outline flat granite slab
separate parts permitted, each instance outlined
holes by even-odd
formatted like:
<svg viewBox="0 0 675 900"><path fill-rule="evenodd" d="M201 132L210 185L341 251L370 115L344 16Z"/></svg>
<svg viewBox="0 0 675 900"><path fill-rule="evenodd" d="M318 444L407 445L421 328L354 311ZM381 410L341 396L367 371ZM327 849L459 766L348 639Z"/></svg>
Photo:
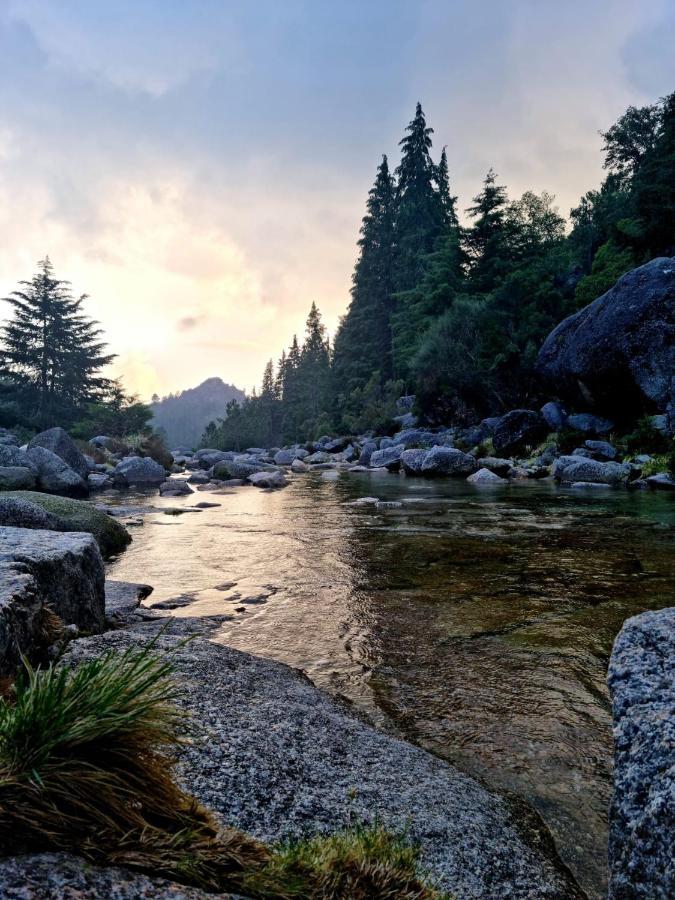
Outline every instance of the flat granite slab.
<svg viewBox="0 0 675 900"><path fill-rule="evenodd" d="M182 754L179 771L186 787L222 819L268 842L314 832L330 832L353 823L378 821L421 844L423 863L441 885L463 900L467 898L579 898L584 897L556 855L544 823L427 752L372 728L311 684L303 674L282 664L239 652L201 636L179 647L186 632L208 630L209 621L178 619L156 640L158 650L170 650L180 686L180 702L194 717L195 740ZM142 624L73 642L67 656L73 662L145 642L158 634L157 623Z"/></svg>

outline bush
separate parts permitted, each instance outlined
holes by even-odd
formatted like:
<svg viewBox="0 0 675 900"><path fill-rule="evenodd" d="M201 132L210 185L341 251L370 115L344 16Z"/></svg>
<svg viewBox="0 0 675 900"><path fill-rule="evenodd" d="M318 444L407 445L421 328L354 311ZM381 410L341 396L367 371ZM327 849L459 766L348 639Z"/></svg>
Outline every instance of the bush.
<svg viewBox="0 0 675 900"><path fill-rule="evenodd" d="M672 447L672 441L662 432L654 427L651 417L647 416L640 419L635 425L634 430L619 441L625 452L633 454L647 453L652 454L666 453Z"/></svg>

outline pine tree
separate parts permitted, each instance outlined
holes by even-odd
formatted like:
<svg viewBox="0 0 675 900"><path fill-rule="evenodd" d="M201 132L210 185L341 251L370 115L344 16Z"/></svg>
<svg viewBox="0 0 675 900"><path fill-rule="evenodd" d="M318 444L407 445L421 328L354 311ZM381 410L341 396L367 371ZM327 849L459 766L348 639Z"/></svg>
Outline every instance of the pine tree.
<svg viewBox="0 0 675 900"><path fill-rule="evenodd" d="M101 370L114 359L114 355L106 353L98 324L86 316L82 309L86 296L72 297L69 282L54 278L51 260L47 257L38 263L38 270L31 280L20 282L22 288L4 299L13 307L13 319L3 326L0 336L2 344L2 369L17 385L23 403L37 423L41 425L65 422L86 404L103 400L111 386L111 381L100 374Z"/></svg>
<svg viewBox="0 0 675 900"><path fill-rule="evenodd" d="M407 133L400 142L402 149L401 161L396 171L397 178L396 247L395 286L397 291L405 291L415 287L422 273L424 257L432 251L445 223L444 203L436 186L437 170L430 156L432 128L428 128L421 105L418 101L415 116L406 129Z"/></svg>
<svg viewBox="0 0 675 900"><path fill-rule="evenodd" d="M306 334L301 353L298 374L301 396L300 400L302 413L301 420L304 439L313 436L314 426L324 410L324 402L327 396L330 363L329 346L326 336L326 329L323 325L317 305L313 302L306 323Z"/></svg>
<svg viewBox="0 0 675 900"><path fill-rule="evenodd" d="M458 220L456 210L457 197L450 194L449 174L446 149L444 145L438 166L436 167L435 180L438 190L439 197L444 213L444 222L447 227L458 227Z"/></svg>
<svg viewBox="0 0 675 900"><path fill-rule="evenodd" d="M360 251L353 275L350 306L338 329L334 345L333 390L335 396L348 396L355 388L362 387L377 370L384 381L391 377L392 367L391 329L390 322L393 290L392 273L394 246L394 183L389 171L387 157L383 156L374 184L369 193L366 214L363 219L358 244Z"/></svg>
<svg viewBox="0 0 675 900"><path fill-rule="evenodd" d="M506 208L508 200L506 188L496 183L496 173L490 168L483 183L483 189L474 199L474 205L465 210L474 221L473 227L464 233L464 244L470 263L470 278L473 289L479 292L489 291L498 283L508 269L509 264L508 231L506 224Z"/></svg>

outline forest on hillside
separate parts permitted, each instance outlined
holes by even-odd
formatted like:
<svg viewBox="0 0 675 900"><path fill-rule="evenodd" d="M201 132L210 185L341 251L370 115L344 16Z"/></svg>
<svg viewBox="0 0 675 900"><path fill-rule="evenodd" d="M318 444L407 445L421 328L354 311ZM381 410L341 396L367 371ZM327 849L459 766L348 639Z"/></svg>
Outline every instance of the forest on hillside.
<svg viewBox="0 0 675 900"><path fill-rule="evenodd" d="M202 441L223 449L311 440L326 432L386 431L391 425L397 396L415 393L418 413L428 424L467 423L547 398L533 364L545 336L563 319L607 291L623 273L656 257L675 254L675 93L651 105L630 108L601 136L606 176L598 189L587 191L565 221L550 194L529 192L513 200L492 169L466 210L467 225L461 225L444 146L436 163L432 155L432 133L419 103L400 143L400 160L393 172L385 155L378 168L361 227L349 306L331 346L316 303L311 307L302 344L295 336L276 364L267 362L260 389L241 403L228 404L227 418L209 424Z"/></svg>

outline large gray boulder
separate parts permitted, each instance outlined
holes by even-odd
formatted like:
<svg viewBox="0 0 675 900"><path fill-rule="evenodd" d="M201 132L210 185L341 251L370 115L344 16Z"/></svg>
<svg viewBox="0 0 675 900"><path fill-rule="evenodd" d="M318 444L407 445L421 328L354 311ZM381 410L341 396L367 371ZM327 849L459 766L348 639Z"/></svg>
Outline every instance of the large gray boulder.
<svg viewBox="0 0 675 900"><path fill-rule="evenodd" d="M29 465L37 472L37 485L40 490L51 493L77 497L87 495L89 490L88 486L87 475L83 476L73 469L59 456L50 450L40 446L35 446L28 449L26 455Z"/></svg>
<svg viewBox="0 0 675 900"><path fill-rule="evenodd" d="M248 481L253 485L260 488L277 489L287 486L288 482L282 471L269 471L263 471L254 473L248 476Z"/></svg>
<svg viewBox="0 0 675 900"><path fill-rule="evenodd" d="M296 458L294 452L289 450L281 449L274 454L274 464L279 465L290 466L295 458Z"/></svg>
<svg viewBox="0 0 675 900"><path fill-rule="evenodd" d="M612 697L614 745L614 794L610 809L609 836L610 900L669 900L675 896L675 705L675 607L644 613L626 620L614 645L608 671L608 683Z"/></svg>
<svg viewBox="0 0 675 900"><path fill-rule="evenodd" d="M517 409L509 412L502 416L493 431L492 438L494 448L497 453L509 455L515 454L529 446L535 446L546 436L549 427L541 414L533 410Z"/></svg>
<svg viewBox="0 0 675 900"><path fill-rule="evenodd" d="M369 467L376 468L384 467L391 471L397 471L401 466L400 460L404 450L404 446L399 444L385 447L384 449L377 450L372 453L370 459Z"/></svg>
<svg viewBox="0 0 675 900"><path fill-rule="evenodd" d="M233 460L228 461L224 460L213 466L213 477L220 480L239 479L246 479L251 475L262 470L262 466L257 463Z"/></svg>
<svg viewBox="0 0 675 900"><path fill-rule="evenodd" d="M377 449L377 442L373 441L366 441L362 448L358 461L358 464L362 466L369 466L372 455Z"/></svg>
<svg viewBox="0 0 675 900"><path fill-rule="evenodd" d="M665 411L672 397L675 362L675 258L657 258L623 276L608 292L558 325L544 342L537 360L537 369L560 397L575 403L591 404L595 407L624 420L649 411Z"/></svg>
<svg viewBox="0 0 675 900"><path fill-rule="evenodd" d="M53 427L36 435L28 444L28 449L35 447L41 447L51 451L59 457L74 471L82 478L86 480L89 470L88 464L85 456L77 447L64 429L60 427Z"/></svg>
<svg viewBox="0 0 675 900"><path fill-rule="evenodd" d="M112 474L115 483L122 486L137 485L158 485L166 480L166 472L163 466L149 457L126 457L119 462Z"/></svg>
<svg viewBox="0 0 675 900"><path fill-rule="evenodd" d="M458 477L472 475L478 467L474 457L458 449L444 446L435 446L428 451L422 464L421 473L426 476L451 476Z"/></svg>
<svg viewBox="0 0 675 900"><path fill-rule="evenodd" d="M17 446L0 444L0 466L21 467L30 466L26 451L21 449Z"/></svg>
<svg viewBox="0 0 675 900"><path fill-rule="evenodd" d="M35 473L33 469L26 466L0 466L0 491L31 489L35 487L36 479Z"/></svg>
<svg viewBox="0 0 675 900"><path fill-rule="evenodd" d="M598 483L618 486L627 483L632 473L631 465L609 461L605 462L573 455L571 456L562 456L553 464L552 473L555 478L564 483L577 483L581 482Z"/></svg>
<svg viewBox="0 0 675 900"><path fill-rule="evenodd" d="M426 449L406 449L401 455L400 459L401 465L406 475L414 476L422 474L422 467L428 452Z"/></svg>
<svg viewBox="0 0 675 900"><path fill-rule="evenodd" d="M45 634L46 608L57 615L65 625L74 624L83 630L96 633L103 630L105 617L104 600L104 564L95 539L89 534L67 533L3 526L0 530L0 677L9 675L20 665L22 655L32 658L38 657L46 651L45 643L50 638Z"/></svg>

